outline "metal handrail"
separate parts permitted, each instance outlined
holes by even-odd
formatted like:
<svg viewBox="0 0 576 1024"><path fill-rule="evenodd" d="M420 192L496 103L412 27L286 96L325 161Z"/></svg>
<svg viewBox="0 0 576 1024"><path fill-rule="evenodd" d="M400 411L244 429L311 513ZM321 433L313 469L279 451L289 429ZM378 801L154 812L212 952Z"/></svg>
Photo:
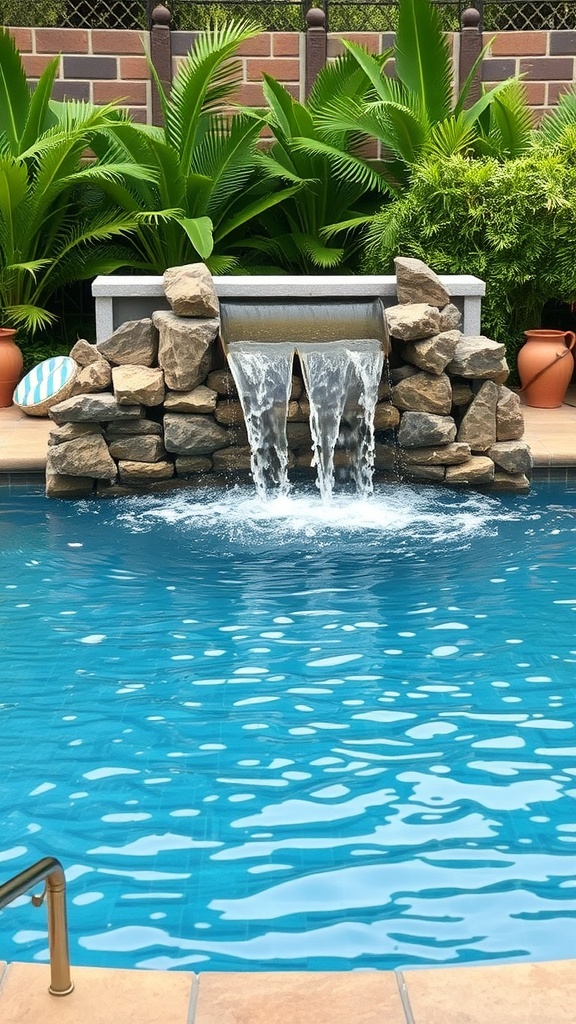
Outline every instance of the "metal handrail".
<svg viewBox="0 0 576 1024"><path fill-rule="evenodd" d="M45 857L0 886L0 910L43 880L47 880L44 892L41 896L32 896L33 906L40 906L46 895L51 978L49 993L61 997L70 994L74 988L70 975L70 969L66 907L66 882L63 867L55 857Z"/></svg>

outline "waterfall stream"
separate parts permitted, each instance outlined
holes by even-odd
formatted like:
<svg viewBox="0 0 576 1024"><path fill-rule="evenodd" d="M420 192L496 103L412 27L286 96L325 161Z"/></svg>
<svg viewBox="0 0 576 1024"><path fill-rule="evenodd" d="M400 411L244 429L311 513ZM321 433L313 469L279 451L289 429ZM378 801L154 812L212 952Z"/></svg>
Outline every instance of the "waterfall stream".
<svg viewBox="0 0 576 1024"><path fill-rule="evenodd" d="M257 493L263 499L271 493L285 495L289 492L287 425L288 407L292 384L293 357L298 354L309 402L313 457L319 491L324 502L330 501L335 485L335 454L337 449L346 450L349 476L361 498L371 495L375 452L374 415L384 359L383 344L387 339L385 317L378 301L335 303L263 303L251 305L238 302L222 304L222 336L244 413L251 450L251 469Z"/></svg>

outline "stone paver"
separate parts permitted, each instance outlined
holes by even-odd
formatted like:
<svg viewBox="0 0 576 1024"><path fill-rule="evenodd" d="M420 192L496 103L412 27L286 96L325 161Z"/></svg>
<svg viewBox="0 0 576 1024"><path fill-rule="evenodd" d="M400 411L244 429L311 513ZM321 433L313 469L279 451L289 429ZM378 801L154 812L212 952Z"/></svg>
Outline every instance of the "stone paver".
<svg viewBox="0 0 576 1024"><path fill-rule="evenodd" d="M204 973L199 976L198 995L194 1024L407 1024L395 973L390 971L377 972L239 973Z"/></svg>
<svg viewBox="0 0 576 1024"><path fill-rule="evenodd" d="M183 972L119 970L81 967L72 968L71 973L75 988L69 996L57 997L48 994L50 974L49 965L13 963L7 967L0 989L0 1021L4 1024L188 1024L192 992L196 981L194 974Z"/></svg>
<svg viewBox="0 0 576 1024"><path fill-rule="evenodd" d="M545 963L529 963L486 967L428 968L403 972L403 979L414 1024L573 1024L576 1019L576 961L557 961Z"/></svg>

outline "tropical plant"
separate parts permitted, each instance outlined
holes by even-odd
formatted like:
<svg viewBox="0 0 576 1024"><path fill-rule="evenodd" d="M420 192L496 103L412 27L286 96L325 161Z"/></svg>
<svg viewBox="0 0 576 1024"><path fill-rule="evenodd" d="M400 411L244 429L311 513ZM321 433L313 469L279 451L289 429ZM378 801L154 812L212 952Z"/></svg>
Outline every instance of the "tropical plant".
<svg viewBox="0 0 576 1024"><path fill-rule="evenodd" d="M481 56L473 68L455 102L452 93L452 61L447 39L442 29L437 9L431 0L400 0L395 46L382 55L395 60L395 78L383 73L383 56L375 57L353 42L344 39L343 43L362 71L371 90L368 96L337 96L327 102L317 117L318 128L328 131L353 131L378 142L382 151L381 169L390 187L399 193L409 186L411 169L421 160L433 154L445 157L457 152L490 154L503 159L519 155L528 148L532 126L531 117L522 88L511 80L500 83L484 94L467 109L465 105Z"/></svg>
<svg viewBox="0 0 576 1024"><path fill-rule="evenodd" d="M131 241L133 248L132 266L144 272L161 273L169 266L204 260L214 274L240 270L239 254L233 250L236 240L247 233L261 213L291 197L300 186L278 189L258 147L263 120L255 111L231 111L228 103L238 84L238 62L232 59L241 43L258 33L258 27L243 19L210 31L198 37L193 51L180 66L168 98L158 81L164 118L164 128L133 124L126 118L117 120L106 137L100 135L93 147L103 163L128 161L147 172L140 180L135 173L124 184L110 179L103 185L110 199L139 225Z"/></svg>
<svg viewBox="0 0 576 1024"><path fill-rule="evenodd" d="M512 367L525 330L540 326L544 303L557 298L570 303L576 299L576 263L574 259L574 239L576 235L576 135L571 144L555 151L535 147L528 155L502 163L492 158L469 159L459 155L442 160L431 160L415 168L411 190L376 216L370 230L363 269L367 272L387 273L392 270L394 256L400 254L424 259L437 273L476 275L486 281L486 297L483 301L482 328L490 337L505 343Z"/></svg>
<svg viewBox="0 0 576 1024"><path fill-rule="evenodd" d="M88 278L100 273L109 273L126 263L126 251L108 244L112 238L126 235L136 222L103 199L102 184L135 173L134 167L120 164L97 166L85 160L86 149L115 117L113 107L98 108L78 103L50 104L50 95L59 60L51 61L43 73L33 94L29 90L21 60L10 36L5 30L0 30L0 307L4 321L32 333L55 318L47 308L47 302L56 289L68 281Z"/></svg>
<svg viewBox="0 0 576 1024"><path fill-rule="evenodd" d="M330 63L322 70L305 105L294 99L287 89L270 76L264 75L264 95L269 107L266 121L275 139L271 147L261 160L271 176L299 186L293 195L260 217L264 232L238 243L259 255L265 254L268 273L271 267L306 273L346 268L352 270L358 259L361 231L381 205L385 182L373 166L355 152L359 144L358 135L352 131L327 131L318 127L318 116L331 96L361 97L369 87L363 74L349 54Z"/></svg>

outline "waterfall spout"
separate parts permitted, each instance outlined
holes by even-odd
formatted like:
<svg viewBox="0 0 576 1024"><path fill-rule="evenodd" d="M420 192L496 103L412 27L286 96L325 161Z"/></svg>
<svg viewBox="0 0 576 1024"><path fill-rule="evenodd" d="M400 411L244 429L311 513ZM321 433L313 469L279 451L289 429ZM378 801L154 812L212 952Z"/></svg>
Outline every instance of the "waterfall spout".
<svg viewBox="0 0 576 1024"><path fill-rule="evenodd" d="M243 408L251 450L252 475L259 495L264 498L272 489L285 495L288 491L288 450L286 426L292 381L292 361L298 355L310 406L310 430L312 438L313 463L317 472L317 484L323 501L330 501L335 483L335 454L337 449L346 449L349 478L362 498L371 494L375 447L374 414L388 339L384 310L379 300L311 302L221 302L222 340Z"/></svg>

